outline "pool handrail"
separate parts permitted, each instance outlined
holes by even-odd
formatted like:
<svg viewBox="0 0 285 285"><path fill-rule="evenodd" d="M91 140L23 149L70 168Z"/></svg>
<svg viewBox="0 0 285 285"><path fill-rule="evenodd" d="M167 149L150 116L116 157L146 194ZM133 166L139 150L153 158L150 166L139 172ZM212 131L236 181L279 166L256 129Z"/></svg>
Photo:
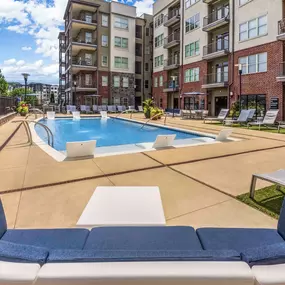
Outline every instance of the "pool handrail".
<svg viewBox="0 0 285 285"><path fill-rule="evenodd" d="M155 115L149 119L144 123L140 129L143 129L145 125L147 125L149 121L150 121L159 116L162 116L160 117L164 116L165 117L164 122L164 126L166 123L167 114L157 114Z"/></svg>

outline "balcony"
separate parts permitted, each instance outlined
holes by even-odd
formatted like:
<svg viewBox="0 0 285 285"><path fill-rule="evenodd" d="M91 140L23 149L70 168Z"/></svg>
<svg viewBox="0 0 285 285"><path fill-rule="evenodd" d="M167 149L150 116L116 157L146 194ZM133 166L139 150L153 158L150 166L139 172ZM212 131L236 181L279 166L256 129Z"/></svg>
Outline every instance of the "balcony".
<svg viewBox="0 0 285 285"><path fill-rule="evenodd" d="M217 10L205 17L204 16L203 23L203 29L201 30L208 32L220 27L224 26L229 24L230 17L229 16L229 9L225 7L222 8Z"/></svg>
<svg viewBox="0 0 285 285"><path fill-rule="evenodd" d="M164 70L170 70L174 69L179 68L180 64L180 55L178 55L178 56L170 58L164 61Z"/></svg>
<svg viewBox="0 0 285 285"><path fill-rule="evenodd" d="M209 60L221 57L226 55L229 54L229 44L228 40L222 39L222 40L215 42L203 47L203 55L202 59L207 60Z"/></svg>
<svg viewBox="0 0 285 285"><path fill-rule="evenodd" d="M73 53L77 53L82 49L87 50L91 50L93 51L97 49L97 40L92 38L88 38L78 37L76 38L72 38L72 51Z"/></svg>
<svg viewBox="0 0 285 285"><path fill-rule="evenodd" d="M285 41L285 19L283 19L279 21L278 24L278 31L277 40Z"/></svg>
<svg viewBox="0 0 285 285"><path fill-rule="evenodd" d="M170 92L178 92L179 90L179 84L178 82L168 81L170 82L166 82L165 81L164 86L163 92L167 93Z"/></svg>
<svg viewBox="0 0 285 285"><path fill-rule="evenodd" d="M283 62L279 64L279 69L278 76L276 78L277 82L285 82L285 62Z"/></svg>
<svg viewBox="0 0 285 285"><path fill-rule="evenodd" d="M59 46L60 52L65 52L66 48L65 43L60 43Z"/></svg>
<svg viewBox="0 0 285 285"><path fill-rule="evenodd" d="M97 62L93 60L89 60L83 59L77 57L73 57L72 60L72 70L75 74L76 73L83 70L90 71L96 71L97 69Z"/></svg>
<svg viewBox="0 0 285 285"><path fill-rule="evenodd" d="M220 72L216 73L205 75L203 82L202 88L208 89L217 88L223 88L228 86L228 72Z"/></svg>
<svg viewBox="0 0 285 285"><path fill-rule="evenodd" d="M169 27L179 22L180 20L180 12L178 8L171 10L168 15L165 15L164 18L164 25L165 27Z"/></svg>
<svg viewBox="0 0 285 285"><path fill-rule="evenodd" d="M87 82L79 82L77 86L76 87L76 91L97 91L97 86L95 82L91 82L88 84L85 83ZM72 82L68 82L66 85L66 89L71 89ZM72 86L72 90L75 91L75 86Z"/></svg>
<svg viewBox="0 0 285 285"><path fill-rule="evenodd" d="M168 36L169 37L164 38L164 48L171 48L176 46L180 44L180 32L175 32Z"/></svg>
<svg viewBox="0 0 285 285"><path fill-rule="evenodd" d="M83 28L87 26L88 29L96 29L97 23L97 19L90 15L87 15L83 14L78 16L73 16L72 18L73 26L79 25L79 28Z"/></svg>

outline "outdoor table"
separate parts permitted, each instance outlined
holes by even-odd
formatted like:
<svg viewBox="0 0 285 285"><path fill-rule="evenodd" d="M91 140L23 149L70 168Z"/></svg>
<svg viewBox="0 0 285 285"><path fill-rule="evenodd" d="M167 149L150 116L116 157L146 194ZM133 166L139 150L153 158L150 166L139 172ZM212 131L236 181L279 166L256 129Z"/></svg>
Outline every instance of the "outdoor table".
<svg viewBox="0 0 285 285"><path fill-rule="evenodd" d="M98 226L165 226L166 224L159 188L157 187L97 187L85 208L81 216L78 221L76 226L82 228L90 228Z"/></svg>

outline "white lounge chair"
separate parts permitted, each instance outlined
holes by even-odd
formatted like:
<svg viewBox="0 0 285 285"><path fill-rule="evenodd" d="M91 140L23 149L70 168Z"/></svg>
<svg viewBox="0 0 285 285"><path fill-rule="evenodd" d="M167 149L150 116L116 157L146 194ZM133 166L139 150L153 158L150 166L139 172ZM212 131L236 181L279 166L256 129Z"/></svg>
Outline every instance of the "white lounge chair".
<svg viewBox="0 0 285 285"><path fill-rule="evenodd" d="M108 109L106 105L102 105L102 107L101 105L102 111L107 111Z"/></svg>
<svg viewBox="0 0 285 285"><path fill-rule="evenodd" d="M176 137L176 135L158 135L156 138L156 139L153 145L153 148L163 148L172 146L174 141Z"/></svg>
<svg viewBox="0 0 285 285"><path fill-rule="evenodd" d="M56 119L55 118L55 112L51 111L47 112L47 119L52 120Z"/></svg>
<svg viewBox="0 0 285 285"><path fill-rule="evenodd" d="M125 111L126 111L126 106L122 106L122 110Z"/></svg>
<svg viewBox="0 0 285 285"><path fill-rule="evenodd" d="M269 127L274 127L278 128L276 124L276 120L279 112L279 110L271 110L267 111L265 116L262 122L252 122L248 123L248 129L251 126L258 126L260 131L262 125L263 126L268 128Z"/></svg>
<svg viewBox="0 0 285 285"><path fill-rule="evenodd" d="M107 107L107 111L109 112L113 112L113 106L109 105Z"/></svg>
<svg viewBox="0 0 285 285"><path fill-rule="evenodd" d="M76 107L77 106L73 105L68 106L70 107L70 111L72 112L76 111Z"/></svg>
<svg viewBox="0 0 285 285"><path fill-rule="evenodd" d="M108 117L107 111L101 111L100 114L102 119L107 119Z"/></svg>
<svg viewBox="0 0 285 285"><path fill-rule="evenodd" d="M240 124L240 125L242 124L246 124L248 121L248 119L252 112L249 110L241 110L240 114L238 118L238 119L235 120L229 119L224 120L223 123L225 125Z"/></svg>
<svg viewBox="0 0 285 285"><path fill-rule="evenodd" d="M143 112L144 111L142 106L138 106L138 110L139 112Z"/></svg>
<svg viewBox="0 0 285 285"><path fill-rule="evenodd" d="M204 124L207 121L214 122L212 121L217 122L223 122L226 118L229 112L229 109L221 109L220 113L219 113L218 117L210 117L204 118Z"/></svg>
<svg viewBox="0 0 285 285"><path fill-rule="evenodd" d="M180 115L182 120L183 119L190 119L191 118L191 114L190 110L181 110Z"/></svg>
<svg viewBox="0 0 285 285"><path fill-rule="evenodd" d="M97 113L98 111L98 105L93 105L92 108L94 113Z"/></svg>
<svg viewBox="0 0 285 285"><path fill-rule="evenodd" d="M80 111L85 111L86 113L86 105L81 105L80 107Z"/></svg>
<svg viewBox="0 0 285 285"><path fill-rule="evenodd" d="M232 134L233 130L234 129L225 129L221 130L219 134L216 138L216 141L218 141L222 142L227 141L230 135Z"/></svg>
<svg viewBox="0 0 285 285"><path fill-rule="evenodd" d="M102 105L101 105L99 106L98 107L98 112L101 113L99 112L103 111Z"/></svg>
<svg viewBox="0 0 285 285"><path fill-rule="evenodd" d="M66 144L66 148L67 158L85 157L90 156L94 156L94 152L96 147L96 140L91 140L93 141L74 142L67 142Z"/></svg>
<svg viewBox="0 0 285 285"><path fill-rule="evenodd" d="M90 106L86 106L86 112L90 112L91 111L91 107Z"/></svg>
<svg viewBox="0 0 285 285"><path fill-rule="evenodd" d="M81 116L80 118L80 112L78 111L73 111L72 113L74 121L75 120L80 120Z"/></svg>
<svg viewBox="0 0 285 285"><path fill-rule="evenodd" d="M123 106L117 106L118 110L118 112L123 112Z"/></svg>
<svg viewBox="0 0 285 285"><path fill-rule="evenodd" d="M250 113L248 119L249 122L252 121L256 112L256 109L249 109Z"/></svg>
<svg viewBox="0 0 285 285"><path fill-rule="evenodd" d="M256 183L257 179L259 179L267 181L271 183L277 184L279 186L285 186L285 171L284 169L280 169L280 170L270 173L260 174L253 174L251 182L250 193L250 197L254 199L254 195Z"/></svg>

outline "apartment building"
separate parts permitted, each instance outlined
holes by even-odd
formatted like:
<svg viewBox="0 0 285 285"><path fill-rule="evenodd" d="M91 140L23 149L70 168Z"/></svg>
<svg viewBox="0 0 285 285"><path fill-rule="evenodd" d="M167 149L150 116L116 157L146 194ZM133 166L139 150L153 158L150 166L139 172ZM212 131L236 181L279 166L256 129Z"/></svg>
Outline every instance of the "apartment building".
<svg viewBox="0 0 285 285"><path fill-rule="evenodd" d="M243 108L256 108L259 115L270 109L280 109L279 118L284 119L284 86L285 76L284 59L285 21L283 21L285 6L283 0L177 0L157 0L154 4L154 46L153 95L157 103L164 108L208 109L211 115L217 115L221 108L230 107L236 102Z"/></svg>
<svg viewBox="0 0 285 285"><path fill-rule="evenodd" d="M95 104L134 105L139 105L151 93L152 79L152 65L149 46L152 38L150 31L153 16L147 15L137 18L135 7L116 2L106 2L102 0L69 0L67 6L65 14L65 31L59 34L59 79L61 96L66 104L86 104L90 105ZM144 67L148 66L148 71L144 73ZM145 36L148 30L149 36Z"/></svg>

